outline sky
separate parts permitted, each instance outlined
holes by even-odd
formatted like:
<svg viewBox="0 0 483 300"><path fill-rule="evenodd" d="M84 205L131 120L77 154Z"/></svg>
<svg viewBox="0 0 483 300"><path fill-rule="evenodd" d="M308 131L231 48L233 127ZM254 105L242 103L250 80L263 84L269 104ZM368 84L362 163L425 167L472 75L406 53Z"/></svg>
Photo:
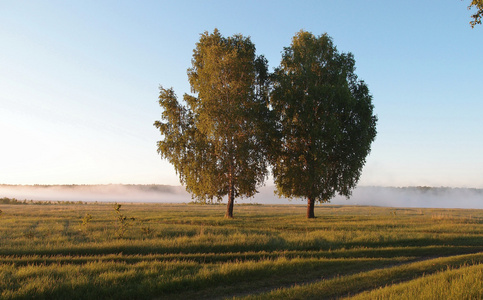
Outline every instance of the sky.
<svg viewBox="0 0 483 300"><path fill-rule="evenodd" d="M402 1L100 1L22 1L0 0L0 184L180 184L174 168L157 154L156 143L162 137L152 123L160 118L162 112L158 103L159 85L173 87L179 98L190 90L186 72L191 65L192 54L201 33L218 28L225 37L240 33L251 38L259 53L267 57L271 70L280 64L282 48L289 46L293 35L302 29L317 35L328 33L340 52L354 53L357 75L369 86L378 119L377 136L359 182L360 186L439 186L483 188L483 71L483 26L470 27L469 1L452 0Z"/></svg>

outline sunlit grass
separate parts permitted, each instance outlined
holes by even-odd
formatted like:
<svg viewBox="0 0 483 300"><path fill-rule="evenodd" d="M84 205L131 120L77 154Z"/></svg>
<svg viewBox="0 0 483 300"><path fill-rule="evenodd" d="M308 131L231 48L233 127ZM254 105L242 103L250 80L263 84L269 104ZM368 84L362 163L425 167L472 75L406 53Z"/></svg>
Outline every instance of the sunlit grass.
<svg viewBox="0 0 483 300"><path fill-rule="evenodd" d="M483 264L471 266L465 265L458 269L450 269L445 271L441 271L435 274L426 275L410 281L381 288L368 292L362 293L350 299L428 299L452 299L457 300L468 299L483 299Z"/></svg>
<svg viewBox="0 0 483 300"><path fill-rule="evenodd" d="M276 290L269 293L247 297L247 299L319 299L322 297L338 297L352 294L369 289L375 289L379 287L393 284L401 281L410 280L429 274L456 267L463 265L474 264L483 261L483 253L466 255L435 259L419 262L405 264L388 268L380 268L370 271L323 280L314 283ZM386 289L391 292L386 293L379 299L388 299L384 297L390 294L397 295L394 289ZM378 293L370 294L360 294L363 299L376 299L371 296ZM414 297L411 299L442 299L440 298L426 298Z"/></svg>
<svg viewBox="0 0 483 300"><path fill-rule="evenodd" d="M343 297L409 280L416 280L422 276L445 271L449 264L455 271L461 266L468 266L482 261L483 241L483 212L479 210L416 209L338 206L319 206L316 211L317 219L305 220L305 205L272 206L236 206L236 219L224 219L224 206L137 204L122 204L122 214L134 220L120 237L117 216L112 204L0 205L0 298L10 299L25 298L107 298L114 299L177 298L181 299L244 296L276 298L306 298ZM478 253L467 257L461 254Z"/></svg>

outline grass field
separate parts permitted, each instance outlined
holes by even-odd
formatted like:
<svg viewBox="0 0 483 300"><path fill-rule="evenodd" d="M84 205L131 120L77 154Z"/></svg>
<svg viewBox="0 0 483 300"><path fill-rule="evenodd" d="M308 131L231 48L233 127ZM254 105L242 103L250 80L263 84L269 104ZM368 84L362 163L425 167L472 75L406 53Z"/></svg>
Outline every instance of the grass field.
<svg viewBox="0 0 483 300"><path fill-rule="evenodd" d="M62 204L39 205L31 204L0 204L0 293L2 299L222 299L320 299L343 298L372 299L483 299L483 210L414 209L324 205L316 207L316 219L305 219L305 206L235 205L235 219L224 219L224 205L205 206L182 204L123 204L117 211L112 204Z"/></svg>

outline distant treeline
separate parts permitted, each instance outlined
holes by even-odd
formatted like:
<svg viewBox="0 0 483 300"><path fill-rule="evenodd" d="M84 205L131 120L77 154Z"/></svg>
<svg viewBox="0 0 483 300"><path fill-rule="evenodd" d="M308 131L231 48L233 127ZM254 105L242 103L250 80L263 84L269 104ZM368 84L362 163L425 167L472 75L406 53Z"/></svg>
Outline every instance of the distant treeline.
<svg viewBox="0 0 483 300"><path fill-rule="evenodd" d="M57 188L74 189L78 188L82 189L87 188L106 188L113 187L111 188L120 187L133 188L139 190L161 192L169 192L177 190L181 187L177 186L158 184L67 184L49 185L35 184L31 185L13 184L0 184L0 188L4 187L45 188ZM369 186L362 186L358 188L376 188L398 190L409 191L430 192L439 191L443 192L452 191L461 191L466 190L474 192L483 193L483 188L470 188L448 187L440 186L442 187L418 186L395 187Z"/></svg>
<svg viewBox="0 0 483 300"><path fill-rule="evenodd" d="M185 191L183 187L179 186L156 184L83 184L49 185L42 185L40 184L28 185L0 184L0 188L44 189L69 190L91 190L89 191L98 190L119 190L124 189L142 192L167 193L176 193ZM413 192L438 195L439 194L446 194L449 192L470 192L474 194L479 194L483 195L483 189L479 188L464 188L442 187L417 186L397 187L366 186L362 186L358 189L378 189L397 192Z"/></svg>
<svg viewBox="0 0 483 300"><path fill-rule="evenodd" d="M79 204L86 205L88 204L88 202L78 201L45 201L25 200L19 200L15 198L11 198L3 197L4 198L0 198L0 204L21 205L52 205L56 204L69 205Z"/></svg>
<svg viewBox="0 0 483 300"><path fill-rule="evenodd" d="M4 184L0 184L0 188L14 188L21 187L19 188L52 189L50 188L70 190L77 189L93 189L100 188L98 189L114 188L121 188L134 189L139 191L150 192L161 192L168 193L177 192L181 188L177 186L154 184L145 184L147 185L139 184L92 184L94 185L86 184L77 184L55 185L43 185L39 184L29 185L20 185Z"/></svg>
<svg viewBox="0 0 483 300"><path fill-rule="evenodd" d="M403 192L415 192L424 193L441 194L451 192L463 192L465 191L474 193L481 194L483 195L483 189L473 188L463 188L441 187L434 187L424 186L402 187L379 187L375 186L374 188L380 188Z"/></svg>

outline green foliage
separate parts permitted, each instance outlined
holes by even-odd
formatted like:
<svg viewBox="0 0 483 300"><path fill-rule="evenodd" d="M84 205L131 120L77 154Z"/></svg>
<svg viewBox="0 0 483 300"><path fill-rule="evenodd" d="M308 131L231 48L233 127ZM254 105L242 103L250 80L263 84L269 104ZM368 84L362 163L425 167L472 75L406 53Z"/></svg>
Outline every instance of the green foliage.
<svg viewBox="0 0 483 300"><path fill-rule="evenodd" d="M249 197L255 195L257 186L263 182L267 174L266 146L269 115L267 94L268 90L268 75L266 59L255 56L255 47L249 38L238 35L226 38L215 29L213 33L204 32L194 50L191 67L187 72L192 91L196 95L184 95L185 106L179 103L173 90L160 87L159 103L163 110L161 121L157 121L153 124L159 129L164 139L158 142L158 153L172 163L180 177L181 182L197 201L205 202L220 201L223 196L228 196L228 205L227 216L232 217L234 197Z"/></svg>
<svg viewBox="0 0 483 300"><path fill-rule="evenodd" d="M281 65L273 75L269 75L266 58L255 56L255 47L249 38L237 35L225 39L216 28L213 33L203 33L193 52L192 66L188 71L188 77L194 96L184 94L184 104L179 103L173 89L160 88L159 104L163 109L161 121L154 122L164 139L158 142L158 153L172 163L180 177L180 181L197 201L206 202L221 201L222 197L228 196L227 217L232 217L234 197L252 197L267 175L268 161L272 163L275 182L280 195L291 197L307 197L310 204L309 217L313 217L314 201L327 202L337 193L349 197L359 178L371 145L376 135L376 118L373 114L372 98L366 84L355 76L355 62L352 53L339 53L328 35L317 37L302 30L293 38L291 47L285 48Z"/></svg>
<svg viewBox="0 0 483 300"><path fill-rule="evenodd" d="M273 149L277 149L273 158L273 173L279 195L290 197L303 197L313 201L327 202L337 193L349 197L359 178L367 156L370 151L370 146L376 135L376 126L377 118L373 114L372 98L366 84L358 79L355 73L355 62L352 53L339 53L328 34L317 37L308 32L301 31L294 36L290 47L285 48L280 67L274 71L274 89L270 100L278 123L279 136Z"/></svg>

